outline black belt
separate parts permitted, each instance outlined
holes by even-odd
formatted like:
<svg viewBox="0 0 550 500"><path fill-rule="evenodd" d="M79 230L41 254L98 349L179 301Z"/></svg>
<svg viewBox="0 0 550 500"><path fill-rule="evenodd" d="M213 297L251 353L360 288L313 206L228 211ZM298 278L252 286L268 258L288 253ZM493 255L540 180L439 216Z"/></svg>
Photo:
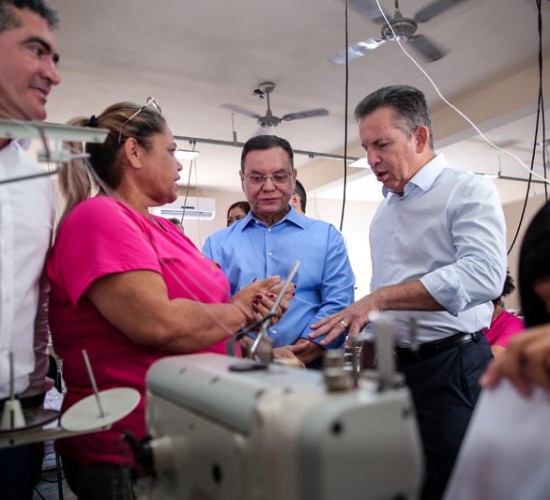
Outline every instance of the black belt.
<svg viewBox="0 0 550 500"><path fill-rule="evenodd" d="M472 342L472 341L476 342L482 337L483 333L482 331L471 333L459 333L443 339L421 344L416 351L415 351L408 347L396 347L395 354L399 362L406 362L419 361L428 359L447 349Z"/></svg>

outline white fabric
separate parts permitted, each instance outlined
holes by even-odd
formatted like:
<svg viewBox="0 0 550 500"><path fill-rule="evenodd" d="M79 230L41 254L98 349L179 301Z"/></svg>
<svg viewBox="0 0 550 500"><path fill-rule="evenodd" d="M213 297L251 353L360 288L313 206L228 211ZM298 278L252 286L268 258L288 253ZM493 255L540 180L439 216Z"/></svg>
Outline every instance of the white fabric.
<svg viewBox="0 0 550 500"><path fill-rule="evenodd" d="M550 394L538 387L529 398L522 398L509 381L505 379L495 390L484 390L480 397L460 452L449 486L445 495L445 500L468 500L472 499L495 500L544 500L550 498L550 434L547 429L550 418Z"/></svg>
<svg viewBox="0 0 550 500"><path fill-rule="evenodd" d="M489 326L493 310L491 300L500 295L504 281L507 263L506 254L505 221L497 191L492 182L472 173L452 168L442 155L438 155L421 169L406 185L402 197L384 190L385 198L380 205L372 222L370 237L373 266L371 290L375 291L380 287L419 279L434 299L444 307L446 311L389 311L385 313L397 319L402 329L408 329L409 318L418 319L418 341L423 342L434 341L459 332L473 333Z"/></svg>
<svg viewBox="0 0 550 500"><path fill-rule="evenodd" d="M47 346L49 332L47 320L47 282L42 277L46 254L50 245L55 213L55 199L51 179L47 177L0 185L0 399L9 396L9 351L14 353L14 377L15 393L30 396L43 392L49 388L44 378L48 368ZM37 163L30 158L24 150L29 144L24 141L12 141L0 151L0 180L36 173L43 171ZM33 385L29 388L29 377L35 368L34 338L37 354L36 373L32 375Z"/></svg>

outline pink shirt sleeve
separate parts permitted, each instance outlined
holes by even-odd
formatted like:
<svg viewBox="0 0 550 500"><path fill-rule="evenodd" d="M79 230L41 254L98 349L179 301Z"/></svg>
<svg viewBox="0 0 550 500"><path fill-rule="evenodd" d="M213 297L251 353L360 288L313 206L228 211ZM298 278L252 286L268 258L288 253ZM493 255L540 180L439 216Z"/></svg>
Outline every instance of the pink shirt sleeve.
<svg viewBox="0 0 550 500"><path fill-rule="evenodd" d="M75 207L68 218L61 225L56 243L57 261L64 264L56 270L72 303L76 304L94 281L110 274L140 270L148 270L160 273L160 265L147 234L147 229L137 214L132 212L119 203L106 197L99 196Z"/></svg>

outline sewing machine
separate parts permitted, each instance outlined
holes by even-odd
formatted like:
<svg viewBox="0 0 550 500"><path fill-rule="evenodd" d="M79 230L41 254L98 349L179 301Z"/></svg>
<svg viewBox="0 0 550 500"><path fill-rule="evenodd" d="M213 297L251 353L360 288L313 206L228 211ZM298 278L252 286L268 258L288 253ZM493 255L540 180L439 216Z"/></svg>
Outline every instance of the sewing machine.
<svg viewBox="0 0 550 500"><path fill-rule="evenodd" d="M184 355L162 359L152 366L147 377L147 426L153 438L149 444L156 474L151 493L153 499L186 499L201 500L230 499L271 500L378 499L417 498L422 472L421 448L412 401L408 391L395 372L386 370L383 380L376 374L358 377L355 385L343 368L343 353L337 353L342 359L323 373L273 364L263 367L250 361L213 354Z"/></svg>

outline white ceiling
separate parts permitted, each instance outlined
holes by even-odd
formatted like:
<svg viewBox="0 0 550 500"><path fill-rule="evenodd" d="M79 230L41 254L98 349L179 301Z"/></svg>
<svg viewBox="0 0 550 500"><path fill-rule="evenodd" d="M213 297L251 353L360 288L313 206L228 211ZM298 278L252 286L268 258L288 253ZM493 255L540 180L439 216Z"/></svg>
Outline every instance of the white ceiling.
<svg viewBox="0 0 550 500"><path fill-rule="evenodd" d="M275 115L322 107L329 109L329 116L283 123L273 131L289 140L295 149L341 154L344 146L345 68L328 63L327 57L344 49L344 2L337 0L160 0L156 2L129 0L50 0L62 17L58 35L61 57L62 84L51 94L48 121L64 122L73 116L97 114L115 101L126 100L142 103L150 94L158 100L175 135L232 141L232 115L220 105L230 103L263 115L266 104L251 92L263 81L275 81L276 88L270 99ZM469 0L419 27L419 32L429 36L448 49L450 54L435 63L422 64L447 98L458 103L481 88L486 89L536 65L538 52L536 0ZM442 103L419 70L406 58L396 43L387 43L349 66L349 154L361 155L352 113L357 101L383 84L408 83L425 90L433 110L441 109ZM498 109L483 119L492 140L509 146L528 163L535 129L534 113L538 92L535 75L532 86L522 93L521 112L499 114ZM239 191L239 148L196 144L201 153L191 181L206 189ZM524 171L508 158L465 133L448 135L440 145L452 161L472 170L497 173L499 162L504 175L525 176ZM296 161L308 190L316 190L317 196L341 198L340 162L312 160L303 156ZM349 11L349 44L379 35L379 26ZM252 117L234 115L234 128L242 143L259 129ZM368 170L353 174L362 180L348 182L348 199L367 199ZM524 183L496 181L504 202L523 196ZM550 52L550 0L543 0L543 47ZM411 15L432 0L400 0L401 13ZM321 172L332 170L333 178L327 182ZM391 12L393 1L379 0Z"/></svg>

